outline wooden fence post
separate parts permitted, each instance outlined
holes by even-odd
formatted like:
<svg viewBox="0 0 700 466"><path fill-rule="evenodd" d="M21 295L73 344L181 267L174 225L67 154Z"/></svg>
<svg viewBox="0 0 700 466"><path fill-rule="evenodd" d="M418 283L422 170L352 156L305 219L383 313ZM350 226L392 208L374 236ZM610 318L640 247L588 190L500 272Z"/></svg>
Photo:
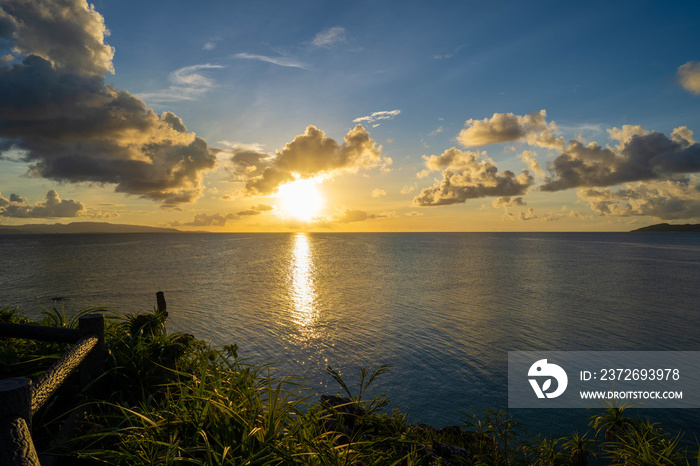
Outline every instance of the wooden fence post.
<svg viewBox="0 0 700 466"><path fill-rule="evenodd" d="M0 380L0 465L31 465L41 466L31 437L31 380L26 378L13 378Z"/></svg>
<svg viewBox="0 0 700 466"><path fill-rule="evenodd" d="M166 306L166 302L164 296L164 292L160 291L156 293L157 301L157 312L163 314L167 316Z"/></svg>

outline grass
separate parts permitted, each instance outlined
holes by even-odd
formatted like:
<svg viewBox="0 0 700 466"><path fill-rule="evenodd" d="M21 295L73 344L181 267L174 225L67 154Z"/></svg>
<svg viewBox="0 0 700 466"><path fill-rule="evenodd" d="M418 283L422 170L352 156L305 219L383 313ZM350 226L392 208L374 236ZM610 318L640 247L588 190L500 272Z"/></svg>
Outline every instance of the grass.
<svg viewBox="0 0 700 466"><path fill-rule="evenodd" d="M358 388L348 386L339 372L329 367L328 373L339 385L339 395L313 399L303 390L303 380L275 376L270 367L240 358L236 344L216 349L190 335L165 331L165 316L156 312L124 317L109 315L106 331L107 356L105 372L88 387L79 387L76 376L33 417L34 439L40 454L50 454L63 459L65 464L174 465L255 465L259 464L346 465L580 465L595 464L644 465L700 465L697 447L689 450L681 446L682 434L673 435L647 420L629 417L625 407L611 406L591 416L589 431L558 439L528 434L508 412L487 409L484 413L463 412L464 425L441 428L409 423L407 415L396 410L385 412L389 399L386 395L365 399L367 388L391 368L385 364L374 370L361 368ZM0 340L0 376L35 376L41 373L66 349L66 345L13 339ZM44 311L41 325L76 327L77 316L66 317L64 310L56 308ZM72 411L75 428L69 439L56 443L57 431ZM0 309L0 322L31 323L17 309ZM81 313L107 311L92 308Z"/></svg>

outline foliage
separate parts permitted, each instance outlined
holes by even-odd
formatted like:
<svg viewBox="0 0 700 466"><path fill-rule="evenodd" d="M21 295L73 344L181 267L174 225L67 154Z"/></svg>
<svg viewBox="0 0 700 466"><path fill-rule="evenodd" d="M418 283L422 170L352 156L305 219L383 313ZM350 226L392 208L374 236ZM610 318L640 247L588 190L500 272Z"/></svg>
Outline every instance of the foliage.
<svg viewBox="0 0 700 466"><path fill-rule="evenodd" d="M383 412L390 400L384 393L368 399L370 386L391 367L384 364L375 370L360 368L358 387L351 387L337 369L326 368L343 396L322 396L320 402L311 399L299 379L275 376L272 368L242 359L235 343L217 350L187 334L166 332L165 315L157 313L125 316L108 315L106 331L107 356L104 373L91 386L59 391L34 419L34 435L40 452L67 458L68 464L92 463L133 465L148 464L166 465L177 464L221 465L225 464L384 465L550 465L586 466L594 456L615 465L678 464L700 464L696 449L690 453L682 448L682 436L666 433L659 425L629 417L627 407L610 406L590 418L589 431L558 439L528 434L508 411L488 409L482 413L463 412L464 426L433 427L409 422L408 416L397 410ZM0 368L5 376L33 376L66 349L66 345L13 339L0 339ZM75 419L76 426L72 438L62 443L41 442L41 438L52 439L59 425L78 404L85 413ZM67 317L64 308L44 311L41 324L75 328L79 315L97 310L92 308ZM31 323L15 309L0 309L0 322Z"/></svg>

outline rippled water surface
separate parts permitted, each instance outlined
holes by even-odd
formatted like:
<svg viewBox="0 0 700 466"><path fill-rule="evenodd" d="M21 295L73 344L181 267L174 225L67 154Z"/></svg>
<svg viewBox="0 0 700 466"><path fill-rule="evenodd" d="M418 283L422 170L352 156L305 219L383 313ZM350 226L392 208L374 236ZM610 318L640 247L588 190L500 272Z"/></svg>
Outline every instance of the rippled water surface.
<svg viewBox="0 0 700 466"><path fill-rule="evenodd" d="M259 361L275 361L278 372L305 376L315 391L336 392L338 388L324 370L327 364L342 371L352 383L360 367L392 363L392 372L377 381L376 391L387 392L394 407L410 413L410 420L442 425L460 423L459 410L507 406L507 350L700 350L700 234L584 234L580 233L542 234L297 234L0 235L0 305L18 306L35 315L54 298L66 296L69 311L91 306L112 306L119 313L153 310L156 291L165 291L172 329L192 333L217 345L237 343L241 354ZM564 428L582 413L547 413L547 425ZM697 422L697 410L676 410L674 420L692 432ZM526 417L544 424L544 413L526 413Z"/></svg>

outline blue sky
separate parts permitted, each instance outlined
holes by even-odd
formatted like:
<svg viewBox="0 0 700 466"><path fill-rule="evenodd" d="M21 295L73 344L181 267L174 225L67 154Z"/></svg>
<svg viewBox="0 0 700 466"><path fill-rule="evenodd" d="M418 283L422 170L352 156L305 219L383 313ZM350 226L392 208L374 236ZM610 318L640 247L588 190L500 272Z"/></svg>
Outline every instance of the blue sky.
<svg viewBox="0 0 700 466"><path fill-rule="evenodd" d="M149 121L154 135L135 142L103 126L67 141L39 141L38 132L21 130L19 107L8 104L1 114L6 144L0 162L0 222L8 224L86 220L162 225L218 231L274 231L300 228L323 231L464 230L468 231L621 230L662 221L695 222L700 218L700 148L691 133L700 131L700 35L698 2L302 2L254 1L171 2L97 1L92 11L80 0L36 2L45 6L43 19L15 0L4 2L0 32L6 92L10 93L11 71L29 73L26 57L37 56L52 66L55 80L70 75L86 80L104 76L104 85L116 90L155 112ZM296 179L313 179L324 207L301 221L280 208L279 187ZM184 134L177 153L195 149L195 136L203 140L195 158L173 163L173 135ZM187 133L163 127L165 111L180 119ZM95 50L107 53L93 70L74 64L95 58ZM42 30L54 31L53 48L41 42ZM38 98L40 88L26 87L26 103ZM344 142L359 123L363 130ZM172 171L163 175L159 159ZM61 150L49 151L49 143L61 145ZM61 7L74 13L60 18Z"/></svg>

